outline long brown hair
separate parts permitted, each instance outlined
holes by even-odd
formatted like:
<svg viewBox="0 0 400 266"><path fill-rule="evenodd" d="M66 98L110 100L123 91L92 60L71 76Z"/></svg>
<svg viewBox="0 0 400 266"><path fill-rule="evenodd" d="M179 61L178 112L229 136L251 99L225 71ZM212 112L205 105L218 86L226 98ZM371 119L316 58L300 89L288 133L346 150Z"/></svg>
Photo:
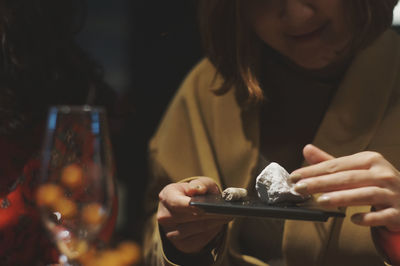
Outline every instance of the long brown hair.
<svg viewBox="0 0 400 266"><path fill-rule="evenodd" d="M199 0L199 7L198 11L200 32L202 36L203 46L206 55L215 66L218 72L224 79L223 86L214 92L218 95L224 94L234 86L247 95L250 102L260 102L263 98L263 93L257 77L257 73L258 63L256 59L259 52L256 38L246 28L240 13L240 2L243 0ZM352 49L364 47L367 45L391 25L393 17L393 9L399 0L349 0L345 1L348 12L348 18L354 32L357 32L352 43Z"/></svg>

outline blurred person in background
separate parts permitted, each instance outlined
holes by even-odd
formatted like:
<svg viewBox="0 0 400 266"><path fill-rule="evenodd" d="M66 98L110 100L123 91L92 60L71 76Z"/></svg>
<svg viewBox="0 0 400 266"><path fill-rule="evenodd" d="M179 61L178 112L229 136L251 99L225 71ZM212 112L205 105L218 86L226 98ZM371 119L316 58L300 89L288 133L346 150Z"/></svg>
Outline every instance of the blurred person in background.
<svg viewBox="0 0 400 266"><path fill-rule="evenodd" d="M79 105L88 104L105 106L110 115L113 111L113 106L116 98L114 92L103 80L102 69L75 43L75 36L82 27L85 17L85 2L80 0L0 0L0 37L1 41L0 58L0 202L0 265L44 265L56 262L58 258L57 252L47 236L34 205L34 190L38 179L39 155L48 107L52 105ZM110 239L116 213L103 233L103 240Z"/></svg>
<svg viewBox="0 0 400 266"><path fill-rule="evenodd" d="M206 58L194 67L178 90L149 146L151 175L147 208L149 216L144 239L144 255L149 265L382 265L390 263L400 265L400 80L400 37L390 29L396 0L200 0L199 5L199 18ZM232 218L206 214L188 204L193 195L218 194L227 187L243 187L254 193L255 176L271 161L277 162L290 171L295 190L304 195L317 194L316 203L328 207L340 207L346 214L345 218L331 218L327 223L270 219Z"/></svg>

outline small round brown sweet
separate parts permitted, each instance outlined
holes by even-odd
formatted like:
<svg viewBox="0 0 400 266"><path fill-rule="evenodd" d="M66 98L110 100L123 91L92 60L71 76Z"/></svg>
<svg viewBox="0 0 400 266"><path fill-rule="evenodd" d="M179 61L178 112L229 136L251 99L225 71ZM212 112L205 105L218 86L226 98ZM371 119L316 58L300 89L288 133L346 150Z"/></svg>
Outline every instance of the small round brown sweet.
<svg viewBox="0 0 400 266"><path fill-rule="evenodd" d="M83 171L82 167L75 163L67 166L62 170L61 177L61 183L67 187L71 189L75 189L83 184Z"/></svg>
<svg viewBox="0 0 400 266"><path fill-rule="evenodd" d="M53 210L60 213L62 218L66 219L70 219L75 217L77 214L78 210L75 202L65 197L61 197L56 200L53 205Z"/></svg>
<svg viewBox="0 0 400 266"><path fill-rule="evenodd" d="M102 222L104 218L104 211L99 203L90 203L82 208L82 218L84 222L90 225L100 225Z"/></svg>
<svg viewBox="0 0 400 266"><path fill-rule="evenodd" d="M47 206L49 207L53 205L55 201L62 197L63 197L63 191L61 187L55 184L48 183L42 185L37 189L36 194L36 201L37 205L42 206Z"/></svg>
<svg viewBox="0 0 400 266"><path fill-rule="evenodd" d="M120 266L137 265L140 261L140 250L139 245L133 242L125 241L120 243L117 248L108 248L100 250L92 249L87 252L80 257L78 259L82 265L89 266L107 266L111 265L116 266Z"/></svg>
<svg viewBox="0 0 400 266"><path fill-rule="evenodd" d="M120 260L123 264L130 265L135 264L139 262L141 257L140 252L141 254L139 245L133 242L129 241L124 241L118 245L117 250L119 254Z"/></svg>
<svg viewBox="0 0 400 266"><path fill-rule="evenodd" d="M84 240L71 239L71 240L63 242L63 241L58 242L57 244L61 252L71 259L76 259L82 257L89 249L88 243Z"/></svg>
<svg viewBox="0 0 400 266"><path fill-rule="evenodd" d="M88 266L95 265L97 264L94 264L97 254L97 252L95 248L93 247L89 247L91 248L88 248L87 252L83 253L78 259L81 265Z"/></svg>
<svg viewBox="0 0 400 266"><path fill-rule="evenodd" d="M125 264L121 263L121 261L119 255L115 250L110 249L108 250L102 251L99 255L98 260L96 263L97 266L107 266L112 265L121 266L125 266Z"/></svg>

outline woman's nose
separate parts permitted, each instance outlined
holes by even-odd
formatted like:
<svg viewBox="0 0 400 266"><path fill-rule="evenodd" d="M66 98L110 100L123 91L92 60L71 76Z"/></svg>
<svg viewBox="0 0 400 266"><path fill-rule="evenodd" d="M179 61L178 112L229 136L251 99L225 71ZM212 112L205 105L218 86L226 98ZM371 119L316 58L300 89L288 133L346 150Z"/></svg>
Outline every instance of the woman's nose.
<svg viewBox="0 0 400 266"><path fill-rule="evenodd" d="M281 2L284 2L284 6L282 6L281 13L281 17L286 20L291 24L296 23L301 23L307 21L313 17L315 15L316 11L315 6L313 5L311 0L288 0L284 1Z"/></svg>

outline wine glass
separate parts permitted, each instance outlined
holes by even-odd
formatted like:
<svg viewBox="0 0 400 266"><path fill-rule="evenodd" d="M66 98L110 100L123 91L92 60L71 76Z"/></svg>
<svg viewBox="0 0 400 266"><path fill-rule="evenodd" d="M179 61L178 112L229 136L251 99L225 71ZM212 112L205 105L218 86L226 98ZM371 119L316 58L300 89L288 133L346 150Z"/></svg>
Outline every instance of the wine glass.
<svg viewBox="0 0 400 266"><path fill-rule="evenodd" d="M36 200L44 224L60 251L59 264L64 265L75 265L80 256L87 252L106 222L110 214L115 193L113 159L106 118L106 111L100 107L94 107L86 106L54 106L49 109L46 131L43 146L41 166L41 177L40 184L36 192Z"/></svg>

